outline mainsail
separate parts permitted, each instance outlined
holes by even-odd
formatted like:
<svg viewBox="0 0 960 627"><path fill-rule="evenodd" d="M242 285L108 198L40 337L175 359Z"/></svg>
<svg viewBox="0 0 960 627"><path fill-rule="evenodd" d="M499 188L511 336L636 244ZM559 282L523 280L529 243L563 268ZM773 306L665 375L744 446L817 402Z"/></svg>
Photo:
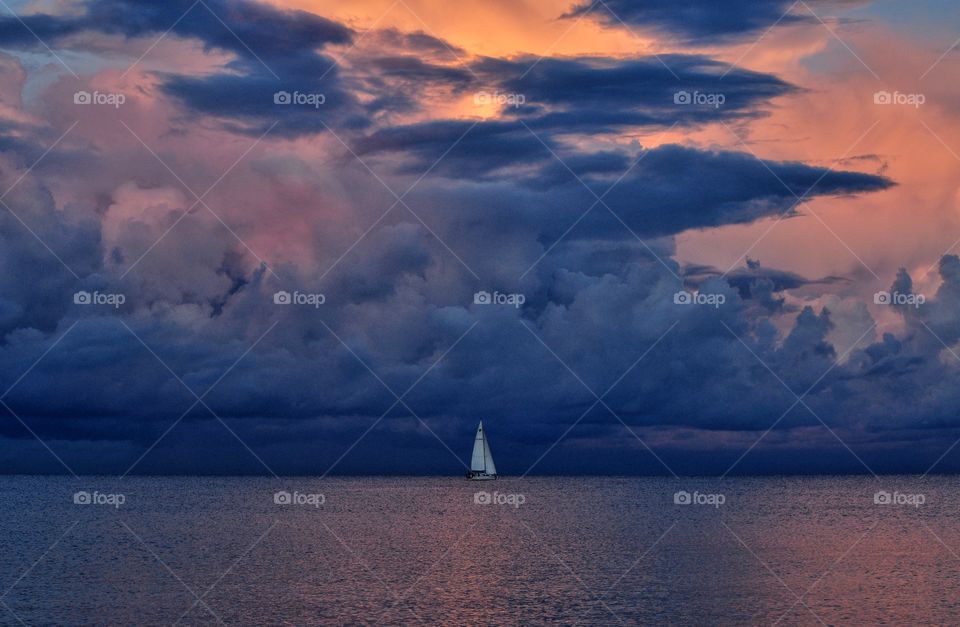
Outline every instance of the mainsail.
<svg viewBox="0 0 960 627"><path fill-rule="evenodd" d="M492 475L496 475L496 470L489 444L484 431L482 422L481 420L476 433L475 442L472 454L471 463L471 471L478 472L483 472Z"/></svg>

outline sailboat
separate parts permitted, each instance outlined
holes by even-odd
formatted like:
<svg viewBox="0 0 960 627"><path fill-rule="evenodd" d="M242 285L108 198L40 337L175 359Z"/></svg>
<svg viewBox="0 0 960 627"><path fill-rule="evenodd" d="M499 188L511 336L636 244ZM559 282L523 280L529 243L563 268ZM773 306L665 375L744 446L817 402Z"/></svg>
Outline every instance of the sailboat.
<svg viewBox="0 0 960 627"><path fill-rule="evenodd" d="M473 480L493 480L498 478L490 447L481 421L478 427L475 438L471 461L471 468L466 474L467 478Z"/></svg>

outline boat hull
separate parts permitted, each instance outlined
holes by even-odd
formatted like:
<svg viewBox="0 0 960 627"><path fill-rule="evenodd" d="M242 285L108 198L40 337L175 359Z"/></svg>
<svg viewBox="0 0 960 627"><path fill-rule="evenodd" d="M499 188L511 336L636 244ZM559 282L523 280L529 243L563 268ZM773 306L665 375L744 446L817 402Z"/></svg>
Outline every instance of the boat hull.
<svg viewBox="0 0 960 627"><path fill-rule="evenodd" d="M494 480L498 479L498 475L494 474L490 474L482 471L468 471L466 474L466 478L470 480L478 481L489 480Z"/></svg>

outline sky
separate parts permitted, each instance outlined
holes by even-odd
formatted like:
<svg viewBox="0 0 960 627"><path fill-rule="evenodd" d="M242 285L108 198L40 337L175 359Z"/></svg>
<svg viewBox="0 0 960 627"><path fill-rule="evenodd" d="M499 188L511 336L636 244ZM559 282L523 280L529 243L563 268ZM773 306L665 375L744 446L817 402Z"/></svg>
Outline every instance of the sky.
<svg viewBox="0 0 960 627"><path fill-rule="evenodd" d="M869 0L518 1L450 4L425 0L373 0L361 2L177 0L7 1L0 18L0 472L87 474L462 474L481 419L502 474L695 474L939 473L960 471L960 118L960 6L950 2Z"/></svg>

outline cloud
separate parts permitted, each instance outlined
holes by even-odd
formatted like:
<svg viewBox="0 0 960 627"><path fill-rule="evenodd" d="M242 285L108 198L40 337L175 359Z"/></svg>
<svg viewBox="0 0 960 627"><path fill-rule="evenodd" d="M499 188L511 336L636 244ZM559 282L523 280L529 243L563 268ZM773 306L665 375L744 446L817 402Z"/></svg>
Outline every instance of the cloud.
<svg viewBox="0 0 960 627"><path fill-rule="evenodd" d="M522 94L535 113L529 123L534 127L562 132L599 131L630 125L690 125L719 120L730 120L762 115L758 107L777 97L797 92L797 88L772 75L731 67L725 63L699 55L666 54L627 59L595 58L562 59L558 58L502 60L487 59L474 64L475 72L484 79L497 83L504 92ZM707 104L706 95L720 96ZM503 111L510 113L510 106L505 106Z"/></svg>
<svg viewBox="0 0 960 627"><path fill-rule="evenodd" d="M185 0L150 0L134 2L127 0L105 0L82 4L83 12L76 14L54 15L34 13L19 17L9 16L0 20L0 39L4 44L41 49L42 45L37 37L51 45L60 43L67 37L85 32L97 32L133 37L159 35L169 30L175 35L200 39L208 46L228 50L247 60L255 59L259 56L271 59L303 55L304 51L334 43L349 43L353 32L342 25L309 12L278 9L266 4L244 0L228 3L218 0L205 2L209 9Z"/></svg>
<svg viewBox="0 0 960 627"><path fill-rule="evenodd" d="M811 286L845 285L851 282L844 277L830 276L814 279L810 279L793 272L774 268L762 267L759 261L746 257L746 267L731 268L725 272L711 266L688 266L683 269L684 282L696 287L711 278L720 277L736 289L743 301L752 301L771 312L791 310L785 303L785 299L780 294L785 291Z"/></svg>
<svg viewBox="0 0 960 627"><path fill-rule="evenodd" d="M686 2L681 6L659 2L655 0L606 0L602 3L584 2L575 6L562 17L570 19L576 19L586 15L610 27L631 27L654 30L681 38L698 42L715 42L757 34L777 24L787 25L813 19L809 16L792 13L793 5L789 0L734 0L723 2L713 2L709 0L694 0Z"/></svg>
<svg viewBox="0 0 960 627"><path fill-rule="evenodd" d="M826 471L863 470L852 456L839 461L830 446L806 436L824 421L875 467L918 468L943 452L957 428L954 348L960 340L960 258L943 257L938 291L920 308L884 308L844 292L824 307L822 290L848 284L838 276L810 279L792 270L749 264L721 276L715 268L680 268L675 245L686 231L743 224L793 211L799 194L811 199L880 192L894 184L885 177L672 142L646 148L623 137L639 127L688 131L722 120L753 121L776 99L799 90L776 76L739 70L697 55L663 55L680 82L655 58L545 58L521 77L533 60L471 57L422 32L374 31L353 58L334 68L328 47L356 44L355 32L330 20L250 3L210 5L244 43L198 5L170 34L220 52L215 67L171 67L145 74L122 117L163 161L162 165L107 111L90 114L36 167L27 171L76 117L68 102L73 80L43 84L23 103L29 72L8 58L2 66L0 190L17 183L4 199L16 212L0 211L0 260L0 386L11 409L78 472L123 472L157 441L136 472L265 472L259 461L223 428L222 419L276 472L323 472L369 429L338 471L458 472L478 419L488 420L505 472L522 472L570 428L570 432L537 470L575 470L666 471L639 459L629 430L651 441L677 473L722 472L764 431L794 454L822 452ZM23 16L31 27L57 46L84 49L83 36L159 37L186 4L108 2L72 14ZM12 415L0 429L0 455L9 470L63 470ZM461 99L490 88L527 99L521 107L505 102L488 117L430 109L434 92ZM398 190L417 180L403 207L325 128L331 124L371 169ZM273 103L276 89L327 95L322 109ZM722 87L726 102L717 108L675 102L675 89L710 94ZM0 22L0 42L21 52L38 46L9 20ZM472 296L479 290L524 295L522 307L476 304ZM76 304L77 290L124 294L121 307ZM324 296L323 305L276 304L277 291ZM903 328L875 337L870 312L895 316ZM675 302L684 287L723 301L718 306ZM928 431L932 449L915 458L905 450L917 431ZM927 286L904 271L892 286L901 292ZM247 153L250 137L277 120L276 132ZM217 188L198 206L185 186L202 190L214 180ZM113 69L88 77L92 85L117 80ZM759 465L762 472L779 469L775 459ZM43 115L26 113L38 101Z"/></svg>
<svg viewBox="0 0 960 627"><path fill-rule="evenodd" d="M77 36L86 34L117 35L127 38L165 36L199 40L206 49L230 52L234 57L222 70L202 77L167 73L163 87L168 94L180 100L198 114L231 120L233 130L259 135L277 121L275 131L279 136L321 132L325 128L316 106L277 105L274 96L279 90L324 96L324 114L342 124L363 126L362 120L351 112L357 107L351 94L340 86L334 60L320 52L325 46L351 43L354 31L338 23L305 11L279 9L263 3L249 1L194 3L186 1L147 1L109 0L83 4L83 13L62 15L35 14L0 19L0 44L25 49L42 49L37 37L48 45L67 47L86 45Z"/></svg>

